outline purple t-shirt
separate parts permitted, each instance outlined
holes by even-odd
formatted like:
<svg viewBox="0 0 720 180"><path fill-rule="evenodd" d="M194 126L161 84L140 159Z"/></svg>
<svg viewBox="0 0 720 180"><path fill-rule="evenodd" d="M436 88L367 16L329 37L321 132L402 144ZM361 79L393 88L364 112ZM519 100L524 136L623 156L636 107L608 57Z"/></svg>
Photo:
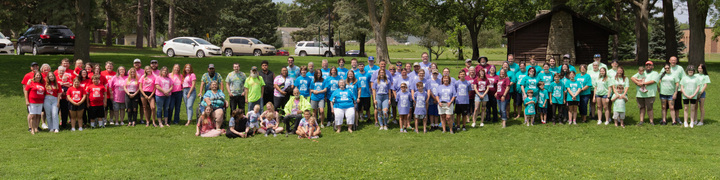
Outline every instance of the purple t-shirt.
<svg viewBox="0 0 720 180"><path fill-rule="evenodd" d="M388 94L391 89L390 89L392 86L392 82L390 81L385 81L379 80L381 81L375 81L373 85L373 89L375 90L376 94L376 95L387 94Z"/></svg>
<svg viewBox="0 0 720 180"><path fill-rule="evenodd" d="M455 80L454 86L456 90L457 95L455 103L458 104L469 104L469 98L470 86L468 81L464 80L457 80L456 82Z"/></svg>
<svg viewBox="0 0 720 180"><path fill-rule="evenodd" d="M451 84L446 86L446 85L442 84L444 85L439 85L435 88L434 95L438 97L438 99L442 102L449 102L453 99L452 98L456 96L456 91L455 87Z"/></svg>
<svg viewBox="0 0 720 180"><path fill-rule="evenodd" d="M415 92L414 95L413 100L414 98L414 108L415 106L414 113L412 114L419 115L426 115L427 113L427 107L428 105L426 101L428 96L427 91L422 91L424 92Z"/></svg>
<svg viewBox="0 0 720 180"><path fill-rule="evenodd" d="M410 91L403 92L398 90L396 99L398 107L397 108L398 114L403 115L409 114L412 104L411 99L412 99Z"/></svg>
<svg viewBox="0 0 720 180"><path fill-rule="evenodd" d="M395 92L400 92L401 90L400 86L401 88L402 83L405 83L409 90L411 80L413 79L408 76L406 77L408 78L403 78L400 76L397 77L399 78L394 79L393 83L394 85L393 90L397 91Z"/></svg>

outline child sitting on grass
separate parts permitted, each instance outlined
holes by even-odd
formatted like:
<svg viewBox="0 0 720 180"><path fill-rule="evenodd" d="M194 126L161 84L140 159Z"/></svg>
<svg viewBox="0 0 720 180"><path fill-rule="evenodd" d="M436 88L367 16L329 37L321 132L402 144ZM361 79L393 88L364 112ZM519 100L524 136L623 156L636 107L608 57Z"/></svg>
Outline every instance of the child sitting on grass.
<svg viewBox="0 0 720 180"><path fill-rule="evenodd" d="M260 127L259 123L260 119L260 105L258 104L256 104L251 111L247 113L246 117L248 120L248 128L250 129L251 133L251 134L255 134L259 129Z"/></svg>
<svg viewBox="0 0 720 180"><path fill-rule="evenodd" d="M277 118L278 120L277 113L270 113L265 115L263 120L261 124L261 128L260 128L259 132L265 134L266 138L269 134L273 134L274 137L277 137L277 133L281 133L283 131L283 127L280 127L279 128Z"/></svg>
<svg viewBox="0 0 720 180"><path fill-rule="evenodd" d="M232 116L229 122L229 126L227 130L226 131L226 137L231 138L245 138L249 136L252 136L253 131L251 131L249 125L248 127L248 122L247 118L245 118L244 110L239 108L232 111Z"/></svg>
<svg viewBox="0 0 720 180"><path fill-rule="evenodd" d="M532 89L528 89L526 93L527 93L527 97L524 99L525 111L525 122L526 126L529 126L534 124L534 118L536 113L535 109L535 105L537 100L533 95L534 94Z"/></svg>
<svg viewBox="0 0 720 180"><path fill-rule="evenodd" d="M320 133L320 129L314 117L311 117L311 113L310 110L305 110L303 114L303 119L300 121L298 129L296 130L296 134L298 134L298 139L305 138L311 139L315 139L319 138Z"/></svg>
<svg viewBox="0 0 720 180"><path fill-rule="evenodd" d="M618 122L623 128L625 128L624 124L625 114L625 104L628 100L629 99L625 96L624 95L615 93L617 94L613 94L611 101L613 102L613 118L615 121L615 126L618 126ZM624 85L620 84L619 84L617 85L616 86L616 92L623 92L624 90Z"/></svg>

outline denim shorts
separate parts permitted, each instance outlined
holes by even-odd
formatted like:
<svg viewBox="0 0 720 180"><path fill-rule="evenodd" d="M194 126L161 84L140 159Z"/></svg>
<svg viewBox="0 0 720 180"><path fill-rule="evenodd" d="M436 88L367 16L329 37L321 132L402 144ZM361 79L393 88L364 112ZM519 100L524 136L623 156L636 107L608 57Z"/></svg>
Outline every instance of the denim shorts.
<svg viewBox="0 0 720 180"><path fill-rule="evenodd" d="M490 96L489 92L488 94L487 94L482 98L480 98L480 96L476 94L475 98L475 102L488 102L489 100L488 96Z"/></svg>
<svg viewBox="0 0 720 180"><path fill-rule="evenodd" d="M706 92L702 92L702 94L698 97L701 98L705 98Z"/></svg>
<svg viewBox="0 0 720 180"><path fill-rule="evenodd" d="M661 93L660 98L661 100L665 100L668 101L673 100L673 95L662 95Z"/></svg>
<svg viewBox="0 0 720 180"><path fill-rule="evenodd" d="M608 95L595 95L596 98L601 98L605 99L608 98Z"/></svg>

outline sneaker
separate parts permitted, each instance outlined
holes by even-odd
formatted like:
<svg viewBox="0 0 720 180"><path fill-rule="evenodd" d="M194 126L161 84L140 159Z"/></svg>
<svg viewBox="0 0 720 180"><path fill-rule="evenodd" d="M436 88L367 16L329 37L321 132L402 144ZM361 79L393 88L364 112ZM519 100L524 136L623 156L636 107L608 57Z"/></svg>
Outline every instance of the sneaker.
<svg viewBox="0 0 720 180"><path fill-rule="evenodd" d="M81 127L77 130L82 131L83 131L83 128Z"/></svg>
<svg viewBox="0 0 720 180"><path fill-rule="evenodd" d="M95 122L91 122L91 127L94 128L95 128Z"/></svg>
<svg viewBox="0 0 720 180"><path fill-rule="evenodd" d="M377 123L373 124L377 127L379 127L379 123Z"/></svg>
<svg viewBox="0 0 720 180"><path fill-rule="evenodd" d="M697 125L698 125L699 121L695 121L694 124Z"/></svg>
<svg viewBox="0 0 720 180"><path fill-rule="evenodd" d="M398 124L398 121L397 120L393 120L392 123L394 124Z"/></svg>
<svg viewBox="0 0 720 180"><path fill-rule="evenodd" d="M602 123L602 121L600 120L598 120L597 125L603 124Z"/></svg>
<svg viewBox="0 0 720 180"><path fill-rule="evenodd" d="M476 125L476 123L471 123L473 124L470 126L474 128Z"/></svg>
<svg viewBox="0 0 720 180"><path fill-rule="evenodd" d="M380 127L379 130L383 130L383 127Z"/></svg>
<svg viewBox="0 0 720 180"><path fill-rule="evenodd" d="M484 123L480 123L480 127L484 127Z"/></svg>
<svg viewBox="0 0 720 180"><path fill-rule="evenodd" d="M125 125L124 122L121 122L121 125Z"/></svg>
<svg viewBox="0 0 720 180"><path fill-rule="evenodd" d="M71 131L73 131L73 132L77 130L74 128L72 128Z"/></svg>
<svg viewBox="0 0 720 180"><path fill-rule="evenodd" d="M640 123L639 121L637 125L640 126L644 124L643 120L642 122L641 120Z"/></svg>
<svg viewBox="0 0 720 180"><path fill-rule="evenodd" d="M462 131L467 131L466 128L462 128Z"/></svg>
<svg viewBox="0 0 720 180"><path fill-rule="evenodd" d="M694 127L694 123L690 123L690 128L693 128Z"/></svg>
<svg viewBox="0 0 720 180"><path fill-rule="evenodd" d="M328 122L326 126L332 126L331 123L332 122Z"/></svg>
<svg viewBox="0 0 720 180"><path fill-rule="evenodd" d="M113 122L108 123L111 125L115 125L115 123Z"/></svg>
<svg viewBox="0 0 720 180"><path fill-rule="evenodd" d="M46 123L43 123L41 127L43 129L48 129L48 127Z"/></svg>
<svg viewBox="0 0 720 180"><path fill-rule="evenodd" d="M320 137L318 136L312 136L311 139L318 139Z"/></svg>
<svg viewBox="0 0 720 180"><path fill-rule="evenodd" d="M687 129L688 125L687 121L686 120L683 124L685 128L686 127Z"/></svg>
<svg viewBox="0 0 720 180"><path fill-rule="evenodd" d="M277 137L277 134L273 134L273 137Z"/></svg>
<svg viewBox="0 0 720 180"><path fill-rule="evenodd" d="M605 121L604 125L608 125L609 123L609 121Z"/></svg>
<svg viewBox="0 0 720 180"><path fill-rule="evenodd" d="M320 125L321 128L325 128L325 126L321 124Z"/></svg>
<svg viewBox="0 0 720 180"><path fill-rule="evenodd" d="M697 126L701 126L705 124L703 122L699 122L698 121Z"/></svg>
<svg viewBox="0 0 720 180"><path fill-rule="evenodd" d="M268 137L268 134L267 133L263 136Z"/></svg>

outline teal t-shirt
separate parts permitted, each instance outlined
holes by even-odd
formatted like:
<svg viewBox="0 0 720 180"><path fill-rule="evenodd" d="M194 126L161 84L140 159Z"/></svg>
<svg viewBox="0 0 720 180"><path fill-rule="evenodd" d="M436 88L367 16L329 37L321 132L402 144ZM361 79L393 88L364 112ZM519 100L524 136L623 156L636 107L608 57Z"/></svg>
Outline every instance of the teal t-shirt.
<svg viewBox="0 0 720 180"><path fill-rule="evenodd" d="M578 81L575 81L569 80L565 82L564 86L568 92L566 94L566 101L579 101L580 97L580 94L578 94L574 100L570 92L576 92L580 89L582 88L582 84Z"/></svg>
<svg viewBox="0 0 720 180"><path fill-rule="evenodd" d="M577 81L581 84L582 88L586 86L588 86L588 88L587 89L582 91L579 95L588 95L592 94L593 89L592 84L592 79L590 75L586 73L587 74L581 75L583 74L577 74L576 77L576 81Z"/></svg>
<svg viewBox="0 0 720 180"><path fill-rule="evenodd" d="M551 103L556 104L564 104L564 100L563 98L565 91L565 89L563 83L559 82L558 83L554 82L553 82L549 84L544 87L549 91L551 98Z"/></svg>
<svg viewBox="0 0 720 180"><path fill-rule="evenodd" d="M542 108L546 108L547 106L547 100L550 98L548 93L547 89L542 89L544 90L538 90L538 100L537 105L538 103L538 107Z"/></svg>
<svg viewBox="0 0 720 180"><path fill-rule="evenodd" d="M533 90L534 94L537 95L538 89L537 85L539 81L537 78L537 76L533 77L529 76L525 76L521 82L520 83L525 89L525 93L530 90Z"/></svg>
<svg viewBox="0 0 720 180"><path fill-rule="evenodd" d="M538 77L540 81L545 82L543 83L548 84L554 81L554 73L550 72L544 72L544 71L539 73L538 74L537 78Z"/></svg>
<svg viewBox="0 0 720 180"><path fill-rule="evenodd" d="M537 98L535 97L528 97L524 99L525 109L525 115L535 115L536 113L535 109L535 105L537 101ZM528 104L526 103L533 101L534 101L534 103Z"/></svg>
<svg viewBox="0 0 720 180"><path fill-rule="evenodd" d="M522 71L518 71L514 73L515 81L511 78L511 80L514 84L515 82L516 87L515 87L517 91L521 91L522 90L521 88L522 84L521 84L523 80L527 75L527 71L523 72Z"/></svg>

